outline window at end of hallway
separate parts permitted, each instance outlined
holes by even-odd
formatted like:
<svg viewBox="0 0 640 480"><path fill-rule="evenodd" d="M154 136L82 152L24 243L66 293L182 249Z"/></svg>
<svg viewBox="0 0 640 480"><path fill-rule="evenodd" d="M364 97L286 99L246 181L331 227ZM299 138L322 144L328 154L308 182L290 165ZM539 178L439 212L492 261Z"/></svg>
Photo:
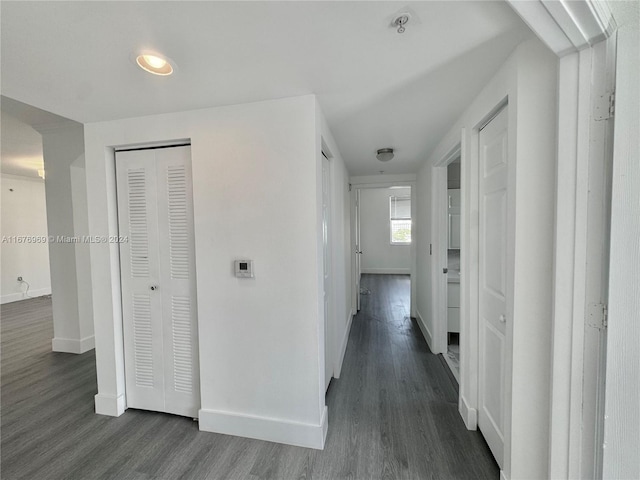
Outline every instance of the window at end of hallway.
<svg viewBox="0 0 640 480"><path fill-rule="evenodd" d="M406 245L411 243L411 227L412 223L411 218L411 200L410 196L396 196L390 195L390 240L392 245Z"/></svg>

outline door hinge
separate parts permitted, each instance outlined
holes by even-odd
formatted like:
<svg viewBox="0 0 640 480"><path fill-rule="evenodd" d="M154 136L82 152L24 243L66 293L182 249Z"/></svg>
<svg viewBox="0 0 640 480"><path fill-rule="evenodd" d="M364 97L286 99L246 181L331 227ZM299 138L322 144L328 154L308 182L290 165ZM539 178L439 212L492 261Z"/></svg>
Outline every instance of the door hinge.
<svg viewBox="0 0 640 480"><path fill-rule="evenodd" d="M352 185L350 182L348 185L348 191L351 192L352 190Z"/></svg>
<svg viewBox="0 0 640 480"><path fill-rule="evenodd" d="M602 330L607 328L608 324L608 310L607 305L600 303L588 304L587 317L587 324L588 326Z"/></svg>
<svg viewBox="0 0 640 480"><path fill-rule="evenodd" d="M432 244L430 244L429 247L429 255L432 255Z"/></svg>
<svg viewBox="0 0 640 480"><path fill-rule="evenodd" d="M614 116L615 112L615 92L609 92L601 95L596 99L596 103L594 113L594 119L597 121L605 120L610 118Z"/></svg>

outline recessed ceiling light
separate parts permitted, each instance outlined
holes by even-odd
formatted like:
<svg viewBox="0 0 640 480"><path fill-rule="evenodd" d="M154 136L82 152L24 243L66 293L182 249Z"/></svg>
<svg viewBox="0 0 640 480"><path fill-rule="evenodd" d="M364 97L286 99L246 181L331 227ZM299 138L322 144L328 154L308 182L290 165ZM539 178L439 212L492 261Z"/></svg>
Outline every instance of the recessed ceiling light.
<svg viewBox="0 0 640 480"><path fill-rule="evenodd" d="M148 53L144 53L136 56L136 63L144 70L152 74L164 76L171 75L173 72L173 66L167 58L154 54Z"/></svg>

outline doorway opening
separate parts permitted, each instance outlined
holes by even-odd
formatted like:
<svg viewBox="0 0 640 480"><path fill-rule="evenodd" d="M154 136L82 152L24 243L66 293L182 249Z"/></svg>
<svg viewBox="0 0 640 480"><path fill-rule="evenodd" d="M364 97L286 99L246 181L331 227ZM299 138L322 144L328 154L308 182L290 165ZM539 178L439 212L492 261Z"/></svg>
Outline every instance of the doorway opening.
<svg viewBox="0 0 640 480"><path fill-rule="evenodd" d="M352 186L352 198L354 209L352 216L352 239L354 251L354 308L356 312L360 309L362 296L370 294L370 290L361 282L362 275L396 275L407 276L409 280L410 308L408 317L415 317L414 299L415 257L415 246L411 236L415 231L415 190L413 182L387 183L382 182L373 184L357 184Z"/></svg>
<svg viewBox="0 0 640 480"><path fill-rule="evenodd" d="M462 252L461 229L463 186L462 178L461 145L457 144L434 168L432 198L434 215L432 228L438 233L433 244L436 268L432 270L434 290L434 318L433 353L441 354L456 381L460 384L461 306L461 258Z"/></svg>
<svg viewBox="0 0 640 480"><path fill-rule="evenodd" d="M447 236L446 245L447 249L446 284L446 304L447 308L446 323L446 334L447 348L443 356L455 379L459 384L460 358L460 266L461 244L461 158L458 154L446 168L447 202L446 206L447 224Z"/></svg>

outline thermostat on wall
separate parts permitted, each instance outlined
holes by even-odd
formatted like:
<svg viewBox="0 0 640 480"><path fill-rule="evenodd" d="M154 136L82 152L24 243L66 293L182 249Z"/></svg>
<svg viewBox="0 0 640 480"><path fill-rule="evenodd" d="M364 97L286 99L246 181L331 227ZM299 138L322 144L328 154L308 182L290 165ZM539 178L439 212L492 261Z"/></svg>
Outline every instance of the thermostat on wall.
<svg viewBox="0 0 640 480"><path fill-rule="evenodd" d="M235 260L235 276L239 278L254 278L253 262L252 260Z"/></svg>

